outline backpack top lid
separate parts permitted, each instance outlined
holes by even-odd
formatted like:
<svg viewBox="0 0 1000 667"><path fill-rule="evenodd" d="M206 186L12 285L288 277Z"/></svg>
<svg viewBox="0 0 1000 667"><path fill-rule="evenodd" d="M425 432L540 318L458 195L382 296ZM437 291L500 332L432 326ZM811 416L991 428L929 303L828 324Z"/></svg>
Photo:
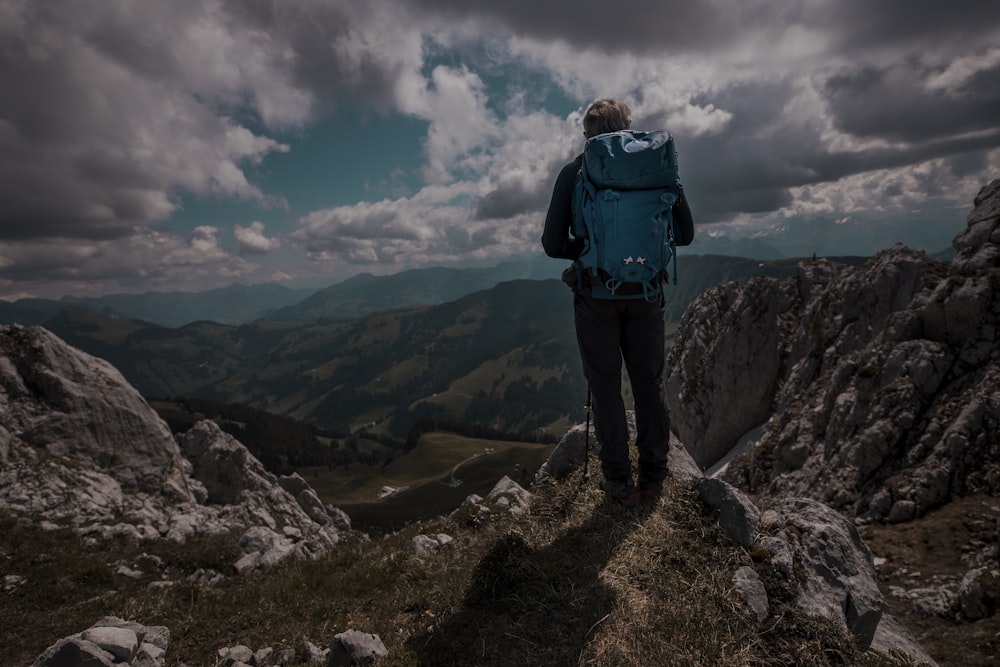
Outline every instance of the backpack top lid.
<svg viewBox="0 0 1000 667"><path fill-rule="evenodd" d="M598 189L635 190L653 189L675 186L678 178L677 155L672 135L665 131L646 132L626 130L597 135L587 140L584 148L582 169L588 180Z"/></svg>

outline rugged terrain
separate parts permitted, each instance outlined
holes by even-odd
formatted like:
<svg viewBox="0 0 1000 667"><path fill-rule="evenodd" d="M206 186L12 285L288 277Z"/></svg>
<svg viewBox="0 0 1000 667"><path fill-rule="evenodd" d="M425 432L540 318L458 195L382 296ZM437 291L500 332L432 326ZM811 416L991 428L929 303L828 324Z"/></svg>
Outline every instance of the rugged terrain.
<svg viewBox="0 0 1000 667"><path fill-rule="evenodd" d="M672 479L662 500L632 512L602 501L596 487L580 475L579 463L587 454L582 428L569 431L528 491L505 477L484 497L472 496L440 518L374 541L350 529L349 518L323 503L298 475L277 478L212 421L200 421L175 441L160 418L109 364L70 347L42 327L0 327L0 411L5 417L0 440L0 522L4 527L1 634L7 662L51 667L67 664L150 666L221 659L223 664L341 664L342 655L372 650L388 664L563 665L585 660L598 664L780 664L795 663L901 665L932 662L908 632L886 613L870 552L851 522L819 502L798 498L775 503L764 513L728 483L705 478L679 443L671 450ZM322 577L353 583L331 587Z"/></svg>
<svg viewBox="0 0 1000 667"><path fill-rule="evenodd" d="M848 267L821 260L802 262L798 275L786 280L761 279L709 289L689 307L669 357L669 393L677 432L700 464L760 500L804 495L821 501L854 518L871 540L895 608L917 619L926 636L942 643L936 654L945 662L958 643L978 647L971 664L996 656L994 612L1000 593L997 583L997 498L1000 488L1000 180L980 191L963 232L955 238L955 258L947 263L898 245L886 250L859 267ZM976 605L962 604L962 594L975 589L980 597Z"/></svg>
<svg viewBox="0 0 1000 667"><path fill-rule="evenodd" d="M691 665L987 664L995 657L997 587L997 511L1000 402L997 281L1000 274L1000 180L982 189L949 263L897 245L859 266L807 260L787 279L760 278L707 290L687 311L670 354L670 390L677 440L671 454L672 480L662 502L632 515L605 503L578 469L585 457L580 427L567 432L529 493L509 480L439 519L414 525L382 540L368 541L297 476L275 477L212 422L199 422L177 439L113 366L80 352L41 328L5 327L0 348L0 451L4 533L15 537L3 546L5 600L3 635L17 664L36 656L62 633L72 633L53 651L122 648L90 640L129 636L163 664L164 625L182 627L186 637L169 642L188 661L219 652L226 664L248 655L238 643L251 641L274 658L290 640L313 661L333 662L356 626L385 638L385 664L668 664L667 655ZM187 561L165 546L179 541L203 556ZM319 583L333 571L353 581L338 588ZM37 625L50 633L43 639L18 629Z"/></svg>

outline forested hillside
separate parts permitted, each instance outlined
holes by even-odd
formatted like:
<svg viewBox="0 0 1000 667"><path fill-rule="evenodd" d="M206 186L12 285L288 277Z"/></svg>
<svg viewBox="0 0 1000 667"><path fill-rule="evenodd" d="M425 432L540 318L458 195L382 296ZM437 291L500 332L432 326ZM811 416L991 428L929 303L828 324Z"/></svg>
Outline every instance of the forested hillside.
<svg viewBox="0 0 1000 667"><path fill-rule="evenodd" d="M413 423L423 418L479 423L505 432L524 433L561 426L581 417L585 387L578 362L569 295L560 281L514 281L443 304L380 313L349 322L290 323L261 320L237 328L200 321L174 330L132 320L106 318L84 310L68 310L45 325L75 346L108 360L146 396L205 398L224 403L240 403L350 435L361 430L403 441Z"/></svg>

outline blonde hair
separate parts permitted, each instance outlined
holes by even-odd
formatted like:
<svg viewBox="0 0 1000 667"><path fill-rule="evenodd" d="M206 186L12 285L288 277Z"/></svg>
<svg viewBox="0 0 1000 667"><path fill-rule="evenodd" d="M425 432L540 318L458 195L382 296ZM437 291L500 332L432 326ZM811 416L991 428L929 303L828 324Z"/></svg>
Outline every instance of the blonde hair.
<svg viewBox="0 0 1000 667"><path fill-rule="evenodd" d="M583 118L584 135L589 138L600 134L630 129L632 120L631 110L623 101L612 98L606 98L595 101L587 110Z"/></svg>

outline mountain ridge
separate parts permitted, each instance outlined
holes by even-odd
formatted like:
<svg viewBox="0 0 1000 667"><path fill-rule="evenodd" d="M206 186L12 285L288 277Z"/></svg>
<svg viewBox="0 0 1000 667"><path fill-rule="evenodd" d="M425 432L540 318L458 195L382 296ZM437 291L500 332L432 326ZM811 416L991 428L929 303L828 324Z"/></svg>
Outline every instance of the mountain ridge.
<svg viewBox="0 0 1000 667"><path fill-rule="evenodd" d="M74 307L47 321L45 325L73 345L111 361L146 396L166 397L185 396L240 403L348 432L371 423L401 439L408 425L423 416L459 421L495 420L499 429L514 432L543 428L558 434L580 416L586 386L579 368L571 309L571 293L558 280L511 280L471 293L469 282L461 283L462 296L440 304L419 304L386 311L386 300L379 298L389 280L407 281L416 292L421 282L408 274L389 279L371 276L356 279L374 291L341 288L332 292L319 292L305 301L308 306L345 312L342 297L378 304L379 310L349 320L321 319L305 322L260 319L237 327L197 321L174 329L123 318L109 318ZM791 260L767 262L711 256L682 258L680 285L666 287L666 318L677 322L689 303L703 290L721 282L765 275L780 277L794 276L798 262ZM453 271L423 270L412 275L431 276L457 290ZM565 263L546 260L533 265L558 271ZM859 258L843 258L843 262L858 263Z"/></svg>
<svg viewBox="0 0 1000 667"><path fill-rule="evenodd" d="M161 326L176 328L198 321L209 321L236 326L258 319L272 319L302 323L329 320L350 320L380 311L423 305L436 305L514 279L544 280L558 278L566 263L539 255L529 258L507 260L490 267L430 267L410 269L383 276L361 273L324 288L292 289L272 282L248 286L237 283L224 288L194 292L149 292L142 294L114 294L97 297L65 296L58 300L27 298L12 302L0 301L0 323L43 324L68 307L82 307L112 318L137 319ZM702 290L725 279L745 279L753 275L789 276L798 259L762 259L721 255L682 254L679 258L680 278L678 286L668 286L667 318L678 322L689 302ZM858 263L865 258L839 257L837 261Z"/></svg>

